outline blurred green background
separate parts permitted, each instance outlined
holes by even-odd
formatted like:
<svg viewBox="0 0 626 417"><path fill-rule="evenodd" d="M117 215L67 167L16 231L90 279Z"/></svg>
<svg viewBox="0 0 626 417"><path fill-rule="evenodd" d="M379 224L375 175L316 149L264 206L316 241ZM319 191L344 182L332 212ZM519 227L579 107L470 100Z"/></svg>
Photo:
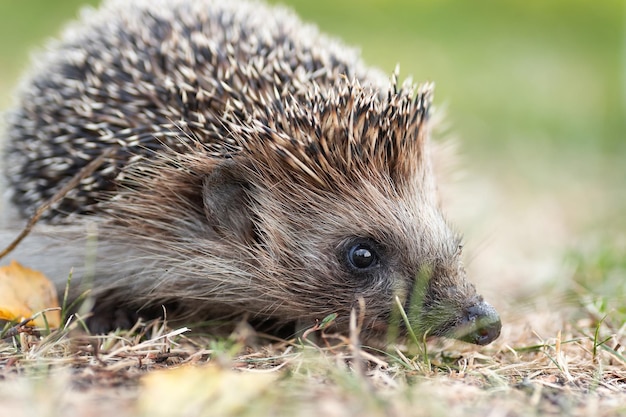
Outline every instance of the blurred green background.
<svg viewBox="0 0 626 417"><path fill-rule="evenodd" d="M402 78L412 75L415 81L433 80L436 84L436 102L446 110L446 127L453 138L458 138L464 166L496 182L507 199L531 200L539 195L557 198L564 216L571 216L571 227L582 230L625 230L626 182L626 83L625 8L620 0L471 0L321 0L280 1L296 9L304 20L316 23L322 30L361 48L365 61L390 73L399 62ZM57 34L64 22L75 17L83 4L98 2L75 0L1 0L0 5L0 109L10 105L10 91L27 65L30 50L42 46L47 37Z"/></svg>

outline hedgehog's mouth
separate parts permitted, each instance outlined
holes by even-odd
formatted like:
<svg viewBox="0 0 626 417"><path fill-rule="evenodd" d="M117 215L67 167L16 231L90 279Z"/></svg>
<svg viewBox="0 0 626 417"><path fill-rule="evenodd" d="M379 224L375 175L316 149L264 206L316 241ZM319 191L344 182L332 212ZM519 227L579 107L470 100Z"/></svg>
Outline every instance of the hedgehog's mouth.
<svg viewBox="0 0 626 417"><path fill-rule="evenodd" d="M430 334L434 336L441 336L451 338L478 345L487 345L499 337L501 330L501 320L495 308L481 299L479 302L465 309L460 316L443 324L432 330Z"/></svg>
<svg viewBox="0 0 626 417"><path fill-rule="evenodd" d="M482 301L466 309L460 319L444 336L479 345L485 345L490 343L500 336L501 328L501 320L495 308L486 302Z"/></svg>
<svg viewBox="0 0 626 417"><path fill-rule="evenodd" d="M422 334L455 339L478 345L487 345L499 337L501 330L501 321L496 309L477 295L469 306L460 308L459 314L452 312L459 311L459 307L450 306L443 303L431 303L424 305L413 314L409 314L415 321L410 323L411 327ZM410 305L408 301L405 311L410 311Z"/></svg>

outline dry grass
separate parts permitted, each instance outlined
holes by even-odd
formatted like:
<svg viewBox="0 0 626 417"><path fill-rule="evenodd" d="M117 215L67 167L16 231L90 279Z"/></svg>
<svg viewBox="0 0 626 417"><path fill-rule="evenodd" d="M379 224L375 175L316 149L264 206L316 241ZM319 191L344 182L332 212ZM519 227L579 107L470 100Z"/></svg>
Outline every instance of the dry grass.
<svg viewBox="0 0 626 417"><path fill-rule="evenodd" d="M162 322L155 322L142 329L99 337L86 335L75 329L56 332L41 338L23 333L0 344L0 409L3 416L103 416L115 412L117 416L166 415L158 410L176 409L184 416L209 415L379 416L423 415L428 416L472 415L509 416L541 414L611 416L626 412L626 363L623 353L625 327L623 318L599 315L593 303L581 310L543 311L512 322L495 344L481 350L458 342L435 340L424 346L391 346L386 353L359 345L355 334L350 340L319 331L315 343L308 340L273 341L257 340L245 332L219 339L187 335L186 329L170 330ZM146 375L158 370L176 368L183 365L221 369L223 373L201 375L198 384L162 379L166 394L154 398L146 384ZM204 387L215 383L215 378L230 378L236 398L215 408L215 391ZM265 387L246 388L246 375L272 374ZM545 339L537 334L553 327L562 328ZM176 391L180 384L193 401Z"/></svg>

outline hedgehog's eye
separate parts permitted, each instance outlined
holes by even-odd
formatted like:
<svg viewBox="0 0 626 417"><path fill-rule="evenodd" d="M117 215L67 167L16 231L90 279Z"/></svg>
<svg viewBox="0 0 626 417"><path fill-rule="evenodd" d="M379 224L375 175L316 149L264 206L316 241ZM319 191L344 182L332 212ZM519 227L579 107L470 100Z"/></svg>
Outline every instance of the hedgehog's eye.
<svg viewBox="0 0 626 417"><path fill-rule="evenodd" d="M360 243L355 245L350 248L347 255L349 264L354 268L358 270L366 270L376 266L379 261L378 256L373 248L366 244Z"/></svg>

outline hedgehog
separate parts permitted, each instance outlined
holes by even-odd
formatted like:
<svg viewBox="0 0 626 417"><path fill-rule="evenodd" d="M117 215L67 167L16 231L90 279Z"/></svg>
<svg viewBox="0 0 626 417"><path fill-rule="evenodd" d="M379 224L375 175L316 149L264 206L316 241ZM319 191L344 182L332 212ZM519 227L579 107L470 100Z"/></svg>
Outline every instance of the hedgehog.
<svg viewBox="0 0 626 417"><path fill-rule="evenodd" d="M64 287L70 268L74 268L70 291L75 296L89 286L93 302L89 326L104 331L167 312L168 320L196 321L244 319L261 327L304 329L332 315L337 332L348 332L351 312L358 310L364 337L379 338L395 328L425 336L445 336L484 346L498 337L501 327L499 316L467 279L462 262L462 240L444 218L437 194L430 138L432 85L398 81L364 65L358 52L304 24L290 9L242 0L223 2L215 0L107 0L97 9L88 9L37 57L17 93L17 103L6 115L4 164L13 225L28 217L96 158L104 156L101 164L47 211L19 253ZM409 325L397 318L399 309L406 310Z"/></svg>

